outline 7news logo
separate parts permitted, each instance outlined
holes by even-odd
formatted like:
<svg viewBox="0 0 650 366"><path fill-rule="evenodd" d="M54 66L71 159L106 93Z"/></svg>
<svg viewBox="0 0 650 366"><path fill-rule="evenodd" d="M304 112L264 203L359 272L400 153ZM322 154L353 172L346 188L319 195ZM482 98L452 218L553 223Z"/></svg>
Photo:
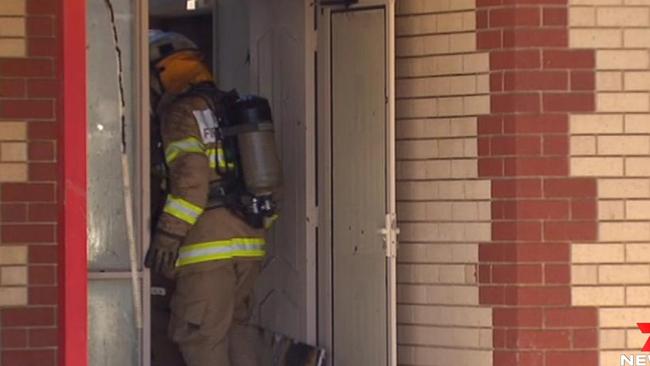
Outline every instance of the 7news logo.
<svg viewBox="0 0 650 366"><path fill-rule="evenodd" d="M650 355L646 354L635 354L637 355L622 354L620 360L620 366L650 366ZM637 326L643 334L650 334L650 323L637 323ZM650 352L650 337L644 345L641 351L644 352Z"/></svg>

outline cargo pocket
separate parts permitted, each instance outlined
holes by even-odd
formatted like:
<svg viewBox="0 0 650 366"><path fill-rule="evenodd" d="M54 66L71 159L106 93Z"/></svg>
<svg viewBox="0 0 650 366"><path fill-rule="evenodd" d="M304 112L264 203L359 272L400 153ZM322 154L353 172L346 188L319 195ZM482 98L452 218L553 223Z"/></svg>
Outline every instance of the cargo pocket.
<svg viewBox="0 0 650 366"><path fill-rule="evenodd" d="M183 303L176 306L172 305L172 315L170 321L170 336L174 342L181 343L188 343L193 342L203 337L202 327L204 327L206 311L208 303L206 300L187 303Z"/></svg>

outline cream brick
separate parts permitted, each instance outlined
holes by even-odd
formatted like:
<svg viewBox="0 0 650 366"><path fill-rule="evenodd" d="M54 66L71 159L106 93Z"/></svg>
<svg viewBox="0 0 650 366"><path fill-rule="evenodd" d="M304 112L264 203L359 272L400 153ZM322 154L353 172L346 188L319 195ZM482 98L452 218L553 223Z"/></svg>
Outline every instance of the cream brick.
<svg viewBox="0 0 650 366"><path fill-rule="evenodd" d="M571 288L572 294L572 304L575 306L607 306L624 305L625 299L624 287L603 286L601 287L579 287L575 286Z"/></svg>
<svg viewBox="0 0 650 366"><path fill-rule="evenodd" d="M456 53L469 52L476 51L476 34L473 32L469 33L459 33L451 34L449 38L450 45L449 50L450 53Z"/></svg>
<svg viewBox="0 0 650 366"><path fill-rule="evenodd" d="M601 351L599 354L599 366L605 366L616 365L614 366L620 365L621 354L624 352L620 351L626 347L620 347L622 348L614 351ZM637 350L632 350L628 352L633 354L637 352Z"/></svg>
<svg viewBox="0 0 650 366"><path fill-rule="evenodd" d="M632 330L626 330L626 347L629 349L633 349L637 350L642 349L644 345L648 339L648 335L641 333L637 328Z"/></svg>
<svg viewBox="0 0 650 366"><path fill-rule="evenodd" d="M396 33L398 36L405 35L412 35L431 34L436 33L438 16L435 14L427 14L425 15L403 17L399 17L396 21Z"/></svg>
<svg viewBox="0 0 650 366"><path fill-rule="evenodd" d="M400 335L400 341L409 344L414 344L438 347L471 347L476 345L480 342L479 335L479 329L475 328L456 328L428 327L417 325L403 325L398 327L398 332Z"/></svg>
<svg viewBox="0 0 650 366"><path fill-rule="evenodd" d="M464 156L467 157L477 157L478 155L478 151L477 140L475 139L464 139Z"/></svg>
<svg viewBox="0 0 650 366"><path fill-rule="evenodd" d="M27 181L28 177L28 168L27 164L21 163L0 163L0 182L22 182Z"/></svg>
<svg viewBox="0 0 650 366"><path fill-rule="evenodd" d="M618 91L623 90L623 78L621 72L613 71L608 71L604 72L596 72L596 90L601 91Z"/></svg>
<svg viewBox="0 0 650 366"><path fill-rule="evenodd" d="M569 33L569 43L571 48L616 48L622 46L622 34L621 30L615 29L584 28L582 29L572 29Z"/></svg>
<svg viewBox="0 0 650 366"><path fill-rule="evenodd" d="M26 140L27 136L27 130L25 122L6 122L0 121L0 141L9 141L13 140L15 141Z"/></svg>
<svg viewBox="0 0 650 366"><path fill-rule="evenodd" d="M650 90L650 72L644 72L625 72L625 91L645 91Z"/></svg>
<svg viewBox="0 0 650 366"><path fill-rule="evenodd" d="M398 307L398 323L443 326L476 327L491 327L492 312L484 308L475 308L448 306L433 306L411 305L404 304Z"/></svg>
<svg viewBox="0 0 650 366"><path fill-rule="evenodd" d="M635 327L636 323L645 319L650 319L650 307L638 308L629 307L625 308L607 308L599 309L600 326L603 328L630 328Z"/></svg>
<svg viewBox="0 0 650 366"><path fill-rule="evenodd" d="M480 115L489 114L490 110L490 99L489 95L481 95L477 96L471 96L463 97L463 115Z"/></svg>
<svg viewBox="0 0 650 366"><path fill-rule="evenodd" d="M459 32L464 30L463 25L463 13L447 13L438 15L438 22L437 33L444 33Z"/></svg>
<svg viewBox="0 0 650 366"><path fill-rule="evenodd" d="M621 349L625 347L626 337L624 330L600 330L599 335L599 342L600 348L605 349ZM615 365L619 363L614 363Z"/></svg>
<svg viewBox="0 0 650 366"><path fill-rule="evenodd" d="M15 143L4 143L0 144L0 160L7 162L22 162L27 160L27 143Z"/></svg>
<svg viewBox="0 0 650 366"><path fill-rule="evenodd" d="M627 136L623 135L621 136L598 136L597 140L598 144L598 155L641 155L650 153L650 136Z"/></svg>
<svg viewBox="0 0 650 366"><path fill-rule="evenodd" d="M599 237L601 241L646 241L650 240L650 223L646 222L602 222L599 226Z"/></svg>
<svg viewBox="0 0 650 366"><path fill-rule="evenodd" d="M591 7L569 7L569 22L570 26L596 26L596 13L595 8Z"/></svg>
<svg viewBox="0 0 650 366"><path fill-rule="evenodd" d="M475 136L477 135L477 118L473 117L469 117L465 118L455 118L450 120L451 126L450 136L454 137ZM471 139L475 141L476 143L476 139Z"/></svg>
<svg viewBox="0 0 650 366"><path fill-rule="evenodd" d="M571 272L571 283L574 285L591 285L598 284L598 267L595 265L573 265Z"/></svg>
<svg viewBox="0 0 650 366"><path fill-rule="evenodd" d="M598 187L599 198L646 198L650 197L650 180L646 179L602 179L597 181Z"/></svg>
<svg viewBox="0 0 650 366"><path fill-rule="evenodd" d="M597 24L600 26L643 26L650 25L650 15L647 8L636 8L614 7L599 7L597 10Z"/></svg>
<svg viewBox="0 0 650 366"><path fill-rule="evenodd" d="M476 77L473 75L468 75L464 76L452 76L440 77L418 78L413 78L398 80L396 87L396 91L400 98L415 97L447 96L454 95L476 94Z"/></svg>
<svg viewBox="0 0 650 366"><path fill-rule="evenodd" d="M396 103L396 112L397 118L406 118L429 117L435 117L438 113L437 99L409 99L407 100L398 100Z"/></svg>
<svg viewBox="0 0 650 366"><path fill-rule="evenodd" d="M463 12L462 15L463 29L466 30L476 30L476 16L475 11L470 11L466 12ZM474 0L469 0L472 1L476 1Z"/></svg>
<svg viewBox="0 0 650 366"><path fill-rule="evenodd" d="M624 4L629 5L650 5L650 0L624 0Z"/></svg>
<svg viewBox="0 0 650 366"><path fill-rule="evenodd" d="M490 68L489 63L489 54L485 52L481 53L476 53L464 55L462 57L462 69L463 73L472 73L489 72Z"/></svg>
<svg viewBox="0 0 650 366"><path fill-rule="evenodd" d="M650 114L629 114L625 116L625 132L630 133L650 133Z"/></svg>
<svg viewBox="0 0 650 366"><path fill-rule="evenodd" d="M626 287L626 305L650 305L650 286L638 286L634 287Z"/></svg>
<svg viewBox="0 0 650 366"><path fill-rule="evenodd" d="M609 69L645 69L649 66L648 57L648 52L644 50L596 50L596 65L599 70Z"/></svg>
<svg viewBox="0 0 650 366"><path fill-rule="evenodd" d="M5 286L10 286L27 285L27 281L28 277L27 272L27 267L23 266L19 267L6 267L0 268L0 274L1 284Z"/></svg>
<svg viewBox="0 0 650 366"><path fill-rule="evenodd" d="M487 180L473 180L463 182L464 196L465 199L478 199L476 200L485 199L491 199L491 181ZM451 184L456 184L455 182Z"/></svg>
<svg viewBox="0 0 650 366"><path fill-rule="evenodd" d="M450 177L451 173L451 162L446 160L437 160L433 161L402 161L397 163L397 174L403 179L417 180L430 179L441 179Z"/></svg>
<svg viewBox="0 0 650 366"><path fill-rule="evenodd" d="M456 221L479 221L479 202L466 201L464 202L455 202L451 203L451 220ZM446 214L449 216L449 210Z"/></svg>
<svg viewBox="0 0 650 366"><path fill-rule="evenodd" d="M611 5L622 4L624 0L570 0L570 2L569 2L571 6L584 5Z"/></svg>
<svg viewBox="0 0 650 366"><path fill-rule="evenodd" d="M22 57L26 56L26 43L25 39L21 38L0 38L0 57Z"/></svg>
<svg viewBox="0 0 650 366"><path fill-rule="evenodd" d="M484 93L487 94L490 92L489 79L489 75L486 74L476 75L476 92L480 94L480 93Z"/></svg>
<svg viewBox="0 0 650 366"><path fill-rule="evenodd" d="M597 93L597 110L604 112L647 112L650 108L650 99L647 93Z"/></svg>
<svg viewBox="0 0 650 366"><path fill-rule="evenodd" d="M463 104L463 97L452 97L450 98L438 98L438 116L459 116L464 115Z"/></svg>
<svg viewBox="0 0 650 366"><path fill-rule="evenodd" d="M438 140L410 140L408 141L397 141L396 146L396 155L397 159L428 159L438 157Z"/></svg>
<svg viewBox="0 0 650 366"><path fill-rule="evenodd" d="M457 349L434 347L400 346L397 351L399 364L412 365L432 365L430 360L454 360L455 364L462 365L492 365L492 350ZM436 366L441 364L432 364Z"/></svg>
<svg viewBox="0 0 650 366"><path fill-rule="evenodd" d="M21 17L0 17L0 37L24 37L26 33L25 18Z"/></svg>
<svg viewBox="0 0 650 366"><path fill-rule="evenodd" d="M405 38L398 38L396 42L396 50L397 56L419 56L441 54L450 53L450 35L429 35L427 36L420 36Z"/></svg>
<svg viewBox="0 0 650 366"><path fill-rule="evenodd" d="M650 158L625 158L625 176L642 176L646 177L650 176Z"/></svg>
<svg viewBox="0 0 650 366"><path fill-rule="evenodd" d="M571 155L596 155L596 138L592 136L572 136L570 139L570 151Z"/></svg>
<svg viewBox="0 0 650 366"><path fill-rule="evenodd" d="M474 263L478 261L478 244L408 244L404 243L400 245L400 252L398 258L399 262L420 263Z"/></svg>
<svg viewBox="0 0 650 366"><path fill-rule="evenodd" d="M626 201L626 218L631 219L650 219L650 200L637 201L636 200L632 201Z"/></svg>
<svg viewBox="0 0 650 366"><path fill-rule="evenodd" d="M650 40L646 37L650 37L650 32L646 29L625 29L623 34L624 38L624 48L646 48L650 46Z"/></svg>
<svg viewBox="0 0 650 366"><path fill-rule="evenodd" d="M26 13L26 9L25 0L2 0L0 3L0 15L23 15Z"/></svg>
<svg viewBox="0 0 650 366"><path fill-rule="evenodd" d="M5 306L22 306L27 305L27 287L0 287L0 307Z"/></svg>
<svg viewBox="0 0 650 366"><path fill-rule="evenodd" d="M600 220L623 220L625 217L625 208L624 201L602 201L602 200L598 202L598 215Z"/></svg>
<svg viewBox="0 0 650 366"><path fill-rule="evenodd" d="M631 262L646 263L650 262L650 243L642 243L638 244L626 244L626 262Z"/></svg>
<svg viewBox="0 0 650 366"><path fill-rule="evenodd" d="M451 178L478 178L478 166L477 161L473 159L467 160L458 160L456 159L451 161Z"/></svg>
<svg viewBox="0 0 650 366"><path fill-rule="evenodd" d="M478 302L478 288L474 286L426 285L404 285L398 285L398 298L400 302L415 304L446 305L476 305Z"/></svg>
<svg viewBox="0 0 650 366"><path fill-rule="evenodd" d="M617 265L601 265L599 268L599 282L602 284L642 284L650 281L650 265L627 265L619 264Z"/></svg>
<svg viewBox="0 0 650 366"><path fill-rule="evenodd" d="M624 245L620 244L574 244L571 249L572 251L572 257L573 263L613 263L624 262L625 258L625 250Z"/></svg>
<svg viewBox="0 0 650 366"><path fill-rule="evenodd" d="M431 119L423 119L401 120L396 121L396 135L398 139L409 139L413 138L420 139L424 138L447 137L451 135L451 131L450 120L445 118L433 118Z"/></svg>
<svg viewBox="0 0 650 366"><path fill-rule="evenodd" d="M0 248L0 265L23 265L27 264L27 248L24 246L4 246Z"/></svg>
<svg viewBox="0 0 650 366"><path fill-rule="evenodd" d="M572 115L570 118L570 130L571 134L590 134L623 133L623 116L616 114L594 114L592 115Z"/></svg>
<svg viewBox="0 0 650 366"><path fill-rule="evenodd" d="M437 1L423 0L402 0L396 5L398 14L409 14L430 13L448 11L450 10L450 0L441 0Z"/></svg>
<svg viewBox="0 0 650 366"><path fill-rule="evenodd" d="M623 158L618 158L600 157L596 158L588 157L570 158L570 170L572 175L579 176L623 176Z"/></svg>

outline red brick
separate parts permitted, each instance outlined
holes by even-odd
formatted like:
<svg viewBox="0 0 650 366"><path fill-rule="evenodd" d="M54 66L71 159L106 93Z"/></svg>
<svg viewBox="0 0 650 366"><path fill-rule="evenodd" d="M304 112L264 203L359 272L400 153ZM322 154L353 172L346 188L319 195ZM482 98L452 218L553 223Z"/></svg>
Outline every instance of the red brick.
<svg viewBox="0 0 650 366"><path fill-rule="evenodd" d="M30 307L28 308L20 308L4 309L0 310L0 315L3 328L38 326L50 326L55 325L55 307Z"/></svg>
<svg viewBox="0 0 650 366"><path fill-rule="evenodd" d="M10 203L0 204L0 221L4 223L17 222L25 222L27 219L27 205L19 203L9 204Z"/></svg>
<svg viewBox="0 0 650 366"><path fill-rule="evenodd" d="M56 305L58 302L58 287L30 287L28 291L28 301L30 305Z"/></svg>
<svg viewBox="0 0 650 366"><path fill-rule="evenodd" d="M486 283L490 283L492 282L491 277L491 266L489 265L479 265L478 274L478 282L483 284Z"/></svg>
<svg viewBox="0 0 650 366"><path fill-rule="evenodd" d="M573 348L582 349L594 349L598 348L598 333L596 329L581 329L577 330L573 330L572 335L572 340Z"/></svg>
<svg viewBox="0 0 650 366"><path fill-rule="evenodd" d="M0 336L1 341L2 349L18 349L27 347L28 343L27 331L24 329L3 329Z"/></svg>
<svg viewBox="0 0 650 366"><path fill-rule="evenodd" d="M562 328L581 327L592 327L598 324L598 310L595 308L590 308L580 307L582 308L570 307L572 308L550 309L546 309L544 312L544 325L547 327L558 327Z"/></svg>
<svg viewBox="0 0 650 366"><path fill-rule="evenodd" d="M571 292L570 287L538 287L533 286L529 287L510 287L506 292L506 304L515 305L569 305L571 302Z"/></svg>
<svg viewBox="0 0 650 366"><path fill-rule="evenodd" d="M496 349L499 349L506 348L507 338L507 330L505 329L492 329L493 339L492 343L493 342L492 346Z"/></svg>
<svg viewBox="0 0 650 366"><path fill-rule="evenodd" d="M58 9L58 2L49 0L27 0L27 13L30 15L57 15Z"/></svg>
<svg viewBox="0 0 650 366"><path fill-rule="evenodd" d="M544 366L544 360L543 353L539 352L521 352L513 351L507 350L509 351L495 351L493 355L493 361L495 366Z"/></svg>
<svg viewBox="0 0 650 366"><path fill-rule="evenodd" d="M567 0L503 0L503 4L507 4L518 5L526 4L547 5L565 5L567 4Z"/></svg>
<svg viewBox="0 0 650 366"><path fill-rule="evenodd" d="M54 245L30 245L28 250L29 262L31 264L56 264L58 261L58 247Z"/></svg>
<svg viewBox="0 0 650 366"><path fill-rule="evenodd" d="M560 349L568 349L570 346L570 332L561 330L521 330L515 329L508 331L508 339L507 344L509 348L520 350L533 349L539 350Z"/></svg>
<svg viewBox="0 0 650 366"><path fill-rule="evenodd" d="M56 80L44 79L31 79L27 81L27 88L29 97L40 98L56 97L60 94L59 84Z"/></svg>
<svg viewBox="0 0 650 366"><path fill-rule="evenodd" d="M543 155L554 155L567 156L569 152L569 139L565 136L544 136L543 147Z"/></svg>
<svg viewBox="0 0 650 366"><path fill-rule="evenodd" d="M489 156L491 155L490 146L491 139L488 137L479 137L477 142L477 146L478 156Z"/></svg>
<svg viewBox="0 0 650 366"><path fill-rule="evenodd" d="M0 200L3 202L53 202L55 199L55 185L48 183L7 183L2 185Z"/></svg>
<svg viewBox="0 0 650 366"><path fill-rule="evenodd" d="M0 117L7 118L30 119L50 119L54 117L54 105L52 101L48 100L29 100L7 99L5 100L0 100Z"/></svg>
<svg viewBox="0 0 650 366"><path fill-rule="evenodd" d="M568 175L568 159L565 157L525 157L521 158L506 158L504 164L505 176L564 176Z"/></svg>
<svg viewBox="0 0 650 366"><path fill-rule="evenodd" d="M494 180L492 183L492 198L533 197L540 197L542 193L542 184L540 179L532 179L525 178L521 179L504 179Z"/></svg>
<svg viewBox="0 0 650 366"><path fill-rule="evenodd" d="M491 206L491 220L503 220L507 218L511 208L514 210L514 204L510 201L492 201Z"/></svg>
<svg viewBox="0 0 650 366"><path fill-rule="evenodd" d="M553 133L568 133L568 116L565 114L547 114L542 115L507 115L503 117L504 132L510 134Z"/></svg>
<svg viewBox="0 0 650 366"><path fill-rule="evenodd" d="M595 111L595 95L592 93L559 93L555 94L549 93L544 93L543 98L543 106L545 111L556 112L588 112Z"/></svg>
<svg viewBox="0 0 650 366"><path fill-rule="evenodd" d="M532 49L534 50L498 50L490 52L490 69L493 71L507 69L505 70L514 69L539 69L541 66L541 52L538 50Z"/></svg>
<svg viewBox="0 0 650 366"><path fill-rule="evenodd" d="M30 329L29 334L29 345L35 348L52 347L56 347L58 344L58 332L56 328L43 328L39 329Z"/></svg>
<svg viewBox="0 0 650 366"><path fill-rule="evenodd" d="M503 131L503 120L501 116L487 115L478 117L478 135L501 134Z"/></svg>
<svg viewBox="0 0 650 366"><path fill-rule="evenodd" d="M495 5L500 5L502 2L502 0L476 0L476 4L477 8L487 7Z"/></svg>
<svg viewBox="0 0 650 366"><path fill-rule="evenodd" d="M547 284L570 284L571 278L571 274L569 265L565 264L546 264L544 270L544 282Z"/></svg>
<svg viewBox="0 0 650 366"><path fill-rule="evenodd" d="M499 72L494 72L490 74L490 91L493 92L498 92L503 91L504 86L503 85L504 82L503 77L503 73Z"/></svg>
<svg viewBox="0 0 650 366"><path fill-rule="evenodd" d="M491 109L493 113L527 112L540 112L540 99L538 94L524 93L517 93L515 94L495 94L491 95Z"/></svg>
<svg viewBox="0 0 650 366"><path fill-rule="evenodd" d="M548 26L566 26L568 23L568 13L566 7L554 7L550 8L543 8L543 25Z"/></svg>
<svg viewBox="0 0 650 366"><path fill-rule="evenodd" d="M31 266L30 265L28 275L30 285L55 285L57 282L57 276L56 267L51 265L42 265L38 266Z"/></svg>
<svg viewBox="0 0 650 366"><path fill-rule="evenodd" d="M571 218L575 220L597 220L597 204L595 199L588 199L586 200L573 200L571 203Z"/></svg>
<svg viewBox="0 0 650 366"><path fill-rule="evenodd" d="M490 151L492 156L515 156L540 155L541 151L541 142L539 136L496 136L491 138Z"/></svg>
<svg viewBox="0 0 650 366"><path fill-rule="evenodd" d="M538 222L529 222L508 221L504 222L493 222L492 227L492 240L507 240L530 241L537 241L541 240L541 224Z"/></svg>
<svg viewBox="0 0 650 366"><path fill-rule="evenodd" d="M1 236L4 243L36 243L55 242L55 226L50 224L3 224L1 227Z"/></svg>
<svg viewBox="0 0 650 366"><path fill-rule="evenodd" d="M572 71L571 74L571 90L576 91L590 91L595 90L595 73L591 71Z"/></svg>
<svg viewBox="0 0 650 366"><path fill-rule="evenodd" d="M519 263L534 262L542 263L551 262L568 262L570 259L569 243L517 243L519 244L493 242L486 244L479 244L479 260L481 263L488 262L515 262Z"/></svg>
<svg viewBox="0 0 650 366"><path fill-rule="evenodd" d="M484 10L477 10L476 13L476 25L477 29L484 29L488 27L488 11Z"/></svg>
<svg viewBox="0 0 650 366"><path fill-rule="evenodd" d="M498 158L494 159L495 158L482 158L478 160L478 173L480 177L487 177L502 176L504 171L503 164L503 160Z"/></svg>
<svg viewBox="0 0 650 366"><path fill-rule="evenodd" d="M30 350L7 350L2 353L2 366L56 366L55 351L53 350L38 350L32 349Z"/></svg>
<svg viewBox="0 0 650 366"><path fill-rule="evenodd" d="M513 219L519 218L520 219L567 219L569 216L569 202L565 200L521 200L516 201L515 210L513 213Z"/></svg>
<svg viewBox="0 0 650 366"><path fill-rule="evenodd" d="M27 35L31 37L35 36L44 37L54 36L54 18L45 16L39 17L35 17L29 16L26 21Z"/></svg>
<svg viewBox="0 0 650 366"><path fill-rule="evenodd" d="M26 93L25 81L21 79L0 79L0 98L21 98L25 97Z"/></svg>
<svg viewBox="0 0 650 366"><path fill-rule="evenodd" d="M59 51L60 47L55 38L28 38L28 55L32 57L53 57L57 56Z"/></svg>
<svg viewBox="0 0 650 366"><path fill-rule="evenodd" d="M57 124L50 122L40 122L30 121L28 124L28 138L31 140L56 140L59 134L59 130Z"/></svg>
<svg viewBox="0 0 650 366"><path fill-rule="evenodd" d="M19 59L8 59L0 60L0 76L17 77L50 77L54 76L54 68L52 60L42 59L27 59L21 58Z"/></svg>
<svg viewBox="0 0 650 366"><path fill-rule="evenodd" d="M58 177L59 166L55 163L29 163L29 180L35 182L48 182L46 181L55 182Z"/></svg>
<svg viewBox="0 0 650 366"><path fill-rule="evenodd" d="M529 91L552 90L568 90L568 74L564 71L512 71L504 73L504 91Z"/></svg>
<svg viewBox="0 0 650 366"><path fill-rule="evenodd" d="M28 217L29 221L34 222L56 222L58 218L58 213L59 207L55 204L44 204L34 203L29 205L28 212Z"/></svg>
<svg viewBox="0 0 650 366"><path fill-rule="evenodd" d="M542 267L538 264L509 264L498 265L496 264L492 266L492 283L498 284L499 283L503 284L514 283L521 284L542 283Z"/></svg>
<svg viewBox="0 0 650 366"><path fill-rule="evenodd" d="M573 221L568 222L544 222L544 238L547 240L559 240L580 241L597 240L597 225L595 221L591 222Z"/></svg>
<svg viewBox="0 0 650 366"><path fill-rule="evenodd" d="M53 161L56 159L55 142L53 141L33 141L28 144L28 157L30 161Z"/></svg>
<svg viewBox="0 0 650 366"><path fill-rule="evenodd" d="M520 47L568 47L568 33L567 29L529 28L531 29L512 29L504 30L503 35L503 45L505 48Z"/></svg>
<svg viewBox="0 0 650 366"><path fill-rule="evenodd" d="M552 197L591 198L596 197L597 191L596 180L591 178L562 178L558 179L545 179L543 188L545 197Z"/></svg>
<svg viewBox="0 0 650 366"><path fill-rule="evenodd" d="M542 55L543 65L544 68L568 69L593 69L595 66L595 54L593 50L544 50Z"/></svg>
<svg viewBox="0 0 650 366"><path fill-rule="evenodd" d="M548 352L546 355L546 366L569 365L592 366L598 365L598 358L599 352L595 350L593 351L554 351Z"/></svg>
<svg viewBox="0 0 650 366"><path fill-rule="evenodd" d="M480 50L501 48L502 44L502 34L500 30L487 30L483 31L478 31L476 34L477 44L477 48Z"/></svg>
<svg viewBox="0 0 650 366"><path fill-rule="evenodd" d="M505 304L505 288L502 286L480 286L479 289L479 303L483 305L496 305Z"/></svg>
<svg viewBox="0 0 650 366"><path fill-rule="evenodd" d="M543 318L543 313L541 308L493 308L493 323L495 327L541 327Z"/></svg>
<svg viewBox="0 0 650 366"><path fill-rule="evenodd" d="M538 26L540 23L540 13L539 8L511 8L502 8L492 9L489 13L489 26L493 28L503 27L524 26Z"/></svg>

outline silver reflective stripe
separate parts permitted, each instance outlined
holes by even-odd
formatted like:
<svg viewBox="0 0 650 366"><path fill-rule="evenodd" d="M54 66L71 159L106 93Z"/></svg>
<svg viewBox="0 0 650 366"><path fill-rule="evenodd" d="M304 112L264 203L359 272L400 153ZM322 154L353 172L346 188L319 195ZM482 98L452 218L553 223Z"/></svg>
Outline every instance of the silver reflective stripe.
<svg viewBox="0 0 650 366"><path fill-rule="evenodd" d="M193 258L208 257L232 254L234 256L239 253L264 250L266 244L260 243L253 244L239 243L235 243L225 246L217 246L209 248L195 249L179 253L179 261Z"/></svg>
<svg viewBox="0 0 650 366"><path fill-rule="evenodd" d="M198 218L204 211L200 208L195 206L188 202L176 197L168 196L164 211L192 225L195 223Z"/></svg>

